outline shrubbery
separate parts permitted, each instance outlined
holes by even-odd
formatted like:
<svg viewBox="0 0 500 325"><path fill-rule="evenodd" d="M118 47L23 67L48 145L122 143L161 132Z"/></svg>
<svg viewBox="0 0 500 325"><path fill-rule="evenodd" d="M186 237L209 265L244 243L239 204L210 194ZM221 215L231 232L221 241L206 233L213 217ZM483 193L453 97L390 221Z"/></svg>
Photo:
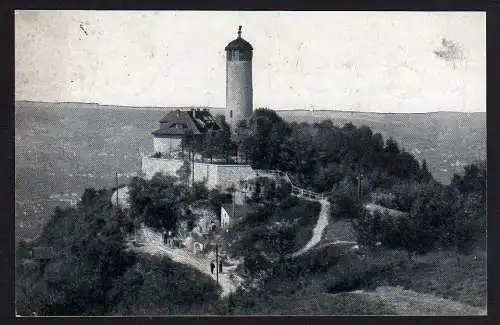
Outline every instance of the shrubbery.
<svg viewBox="0 0 500 325"><path fill-rule="evenodd" d="M466 167L465 177L455 176L452 184L445 186L433 181L415 186L410 186L413 190L409 191L408 186L401 187L406 190L394 190L396 205L407 207L408 214L398 216L376 213L370 214L363 209L356 208L356 203L351 201L347 198L337 200L346 204L344 209L337 208L334 213L342 215L343 210L356 211L351 213L355 227L358 232L360 242L370 246L379 241L384 245L393 248L403 248L421 253L425 253L439 247L456 247L464 251L470 250L478 241L484 246L485 233L486 206L485 172L472 165L472 167Z"/></svg>
<svg viewBox="0 0 500 325"><path fill-rule="evenodd" d="M373 251L369 254L364 255L356 254L349 254L341 256L336 264L328 270L328 277L325 284L328 292L334 293L339 292L356 290L362 288L372 288L382 284L382 282L392 278L399 273L407 273L411 268L408 253L403 250L399 251L395 250L389 251L383 249L378 251Z"/></svg>
<svg viewBox="0 0 500 325"><path fill-rule="evenodd" d="M230 244L228 248L231 256L243 257L245 261L242 272L254 276L264 271L269 277L269 262L275 263L304 246L310 239L312 235L312 230L317 220L321 208L320 203L303 200L293 197L289 197L278 203L268 203L264 205L254 213L248 216L244 222L235 225L224 235L226 240Z"/></svg>
<svg viewBox="0 0 500 325"><path fill-rule="evenodd" d="M29 262L17 268L16 277L16 307L19 314L30 315L33 311L40 315L88 315L105 313L108 307L107 292L111 287L112 280L122 274L134 261L134 256L124 251L124 238L131 229L131 220L125 217L123 212L112 206L110 202L110 192L104 190L98 191L87 189L83 195L82 200L77 208L57 209L52 217L45 226L39 240L32 245L36 247L51 247L54 255L45 260Z"/></svg>
<svg viewBox="0 0 500 325"><path fill-rule="evenodd" d="M76 208L56 209L52 217L45 226L39 239L35 242L21 244L18 249L16 268L16 309L20 315L31 315L33 311L40 315L88 315L123 314L168 314L198 312L213 312L219 310L217 288L211 279L187 267L156 257L139 256L125 249L125 238L138 226L137 219L132 217L129 211L123 211L112 206L110 202L111 191L87 189L84 193L81 201ZM132 188L134 195L132 207L134 211L142 211L144 219L154 214L169 215L170 211L156 210L155 204L165 204L159 207L175 209L159 199L162 195L168 199L168 195L161 194L165 185L170 189L179 190L167 179L156 177L151 182L135 179ZM51 247L55 255L41 261L31 259L29 252L36 247ZM164 222L173 222L171 218L158 218ZM162 223L160 227L170 227L173 225ZM176 205L177 201L173 200L168 203Z"/></svg>
<svg viewBox="0 0 500 325"><path fill-rule="evenodd" d="M195 308L200 308L201 304L218 301L218 288L212 279L186 266L172 262L167 258L142 255L137 257L137 262L127 270L124 274L113 281L113 287L108 294L111 306L109 313L116 315L140 315L163 314L167 315L182 314L188 314Z"/></svg>
<svg viewBox="0 0 500 325"><path fill-rule="evenodd" d="M187 204L193 201L197 197L193 197L192 193L186 185L177 183L175 178L159 174L155 174L151 180L142 179L137 177L132 180L129 186L131 213L149 226L159 230L175 230L178 221L185 217L184 211ZM198 195L202 196L206 194L202 188L198 184Z"/></svg>

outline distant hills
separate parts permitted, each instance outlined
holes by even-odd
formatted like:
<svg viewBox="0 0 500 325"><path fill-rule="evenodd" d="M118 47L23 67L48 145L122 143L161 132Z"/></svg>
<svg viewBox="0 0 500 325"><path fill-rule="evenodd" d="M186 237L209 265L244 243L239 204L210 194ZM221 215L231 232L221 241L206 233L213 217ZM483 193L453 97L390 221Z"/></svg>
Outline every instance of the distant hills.
<svg viewBox="0 0 500 325"><path fill-rule="evenodd" d="M158 122L167 111L174 110L178 107L139 107L97 104L93 103L54 103L19 101L15 103L15 157L16 228L17 238L29 238L39 231L41 222L52 212L53 207L62 203L52 197L80 195L86 187L105 188L115 186L115 171L120 172L120 183L128 183L132 174L141 169L141 156L151 154L153 149L151 132L158 127ZM437 180L447 184L454 173L461 173L464 165L486 157L486 113L474 113L440 112L424 114L389 114L337 111L278 110L278 114L288 121L315 123L327 119L340 126L351 121L356 126L367 125L375 132L381 133L385 139L392 137L407 151L413 153L418 160L426 159L430 171ZM205 107L215 115L224 113L224 108Z"/></svg>
<svg viewBox="0 0 500 325"><path fill-rule="evenodd" d="M107 109L118 110L122 109L131 110L145 110L162 111L160 110L168 111L178 109L203 108L213 109L218 110L222 110L225 108L216 108L205 106L168 107L152 106L134 106L112 105L104 105L97 103L68 102L49 102L27 101L22 100L15 102L16 108L27 107L52 108L56 108L60 107L67 108L80 108L103 109Z"/></svg>
<svg viewBox="0 0 500 325"><path fill-rule="evenodd" d="M223 107L199 106L145 106L123 105L112 105L95 103L79 102L51 102L37 101L19 100L15 102L16 107L51 107L55 108L60 107L71 108L69 107L78 108L117 109L152 110L164 110L168 111L178 109L204 108L217 111L220 111L226 109ZM308 116L313 117L331 113L338 114L338 117L348 118L353 116L362 117L366 115L412 115L417 114L421 115L430 114L481 114L485 115L485 112L467 112L467 113L455 111L439 111L420 113L403 113L381 112L369 112L346 110L324 109L316 109L312 110L306 109L275 109L276 112L287 115L291 114L297 116Z"/></svg>
<svg viewBox="0 0 500 325"><path fill-rule="evenodd" d="M405 150L414 154L419 160L427 159L430 170L436 178L444 183L448 183L453 172L461 172L463 165L486 157L486 112L467 113L457 112L405 113L382 113L350 111L287 109L285 110L276 110L281 117L290 122L302 122L313 123L328 119L332 120L334 124L341 126L349 122L355 125L367 125L375 132L381 133L385 139L392 136ZM35 115L39 118L43 112L53 112L54 116L44 117L49 120L60 119L71 122L71 126L65 126L63 131L73 128L81 129L78 133L79 137L85 138L85 130L92 131L92 137L99 133L99 124L106 124L111 121L113 126L132 126L138 133L128 132L135 142L146 144L140 151L149 152L151 140L148 135L156 125L162 113L176 109L207 108L215 115L224 113L224 108L216 107L147 107L133 106L103 105L96 103L83 103L65 102L57 103L22 101L16 101L16 129L21 127L17 121L30 111L39 111ZM98 109L100 113L92 117L89 113L89 109ZM44 127L33 120L30 125L37 127ZM80 117L72 121L71 116L63 117L67 114ZM104 116L108 116L105 122L101 122ZM82 122L86 127L77 126ZM138 113L145 111L145 115ZM55 132L54 136L61 133Z"/></svg>

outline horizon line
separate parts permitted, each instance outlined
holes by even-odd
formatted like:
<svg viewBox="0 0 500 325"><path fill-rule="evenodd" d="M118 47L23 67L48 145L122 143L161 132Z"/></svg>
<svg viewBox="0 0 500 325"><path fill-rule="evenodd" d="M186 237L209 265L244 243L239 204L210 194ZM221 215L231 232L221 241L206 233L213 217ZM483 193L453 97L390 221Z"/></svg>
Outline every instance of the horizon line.
<svg viewBox="0 0 500 325"><path fill-rule="evenodd" d="M48 104L80 104L104 106L110 106L134 109L135 108L155 108L159 109L170 108L198 108L225 109L225 107L219 107L203 105L187 105L177 106L135 105L106 104L95 102L64 101L52 101L30 100L18 99L20 100L14 100L15 104L17 102L41 103ZM486 111L467 111L445 110L441 110L422 112L389 112L367 111L332 109L313 109L307 108L285 109L275 109L267 107L259 107L253 109L268 109L276 111L298 111L321 112L321 111L330 112L363 113L376 114L424 114L447 113L461 113L465 114L478 113L486 113Z"/></svg>

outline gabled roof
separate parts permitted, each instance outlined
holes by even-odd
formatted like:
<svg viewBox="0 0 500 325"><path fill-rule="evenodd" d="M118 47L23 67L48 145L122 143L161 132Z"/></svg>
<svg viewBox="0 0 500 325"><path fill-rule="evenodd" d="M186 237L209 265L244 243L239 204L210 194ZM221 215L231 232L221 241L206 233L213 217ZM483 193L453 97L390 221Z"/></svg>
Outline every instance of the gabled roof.
<svg viewBox="0 0 500 325"><path fill-rule="evenodd" d="M156 136L169 135L183 135L190 130L195 135L199 135L204 133L209 130L221 130L221 125L212 115L208 110L193 109L191 110L178 110L172 111L166 114L160 121L160 128L151 133Z"/></svg>
<svg viewBox="0 0 500 325"><path fill-rule="evenodd" d="M230 204L222 204L221 208L225 210L229 215L232 218L237 219L241 219L245 218L249 215L256 212L258 209L258 205L254 204L248 204L248 203L243 205L237 204L234 205L234 216L233 213L233 204L229 203Z"/></svg>

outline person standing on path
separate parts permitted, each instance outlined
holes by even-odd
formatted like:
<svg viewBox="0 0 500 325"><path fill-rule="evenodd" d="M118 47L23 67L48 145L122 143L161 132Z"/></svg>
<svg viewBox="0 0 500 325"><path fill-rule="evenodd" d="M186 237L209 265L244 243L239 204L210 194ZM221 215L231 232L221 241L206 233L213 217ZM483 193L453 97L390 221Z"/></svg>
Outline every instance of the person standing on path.
<svg viewBox="0 0 500 325"><path fill-rule="evenodd" d="M210 266L211 270L211 274L214 274L215 265L214 262L211 262Z"/></svg>
<svg viewBox="0 0 500 325"><path fill-rule="evenodd" d="M219 261L219 273L222 273L222 261Z"/></svg>

